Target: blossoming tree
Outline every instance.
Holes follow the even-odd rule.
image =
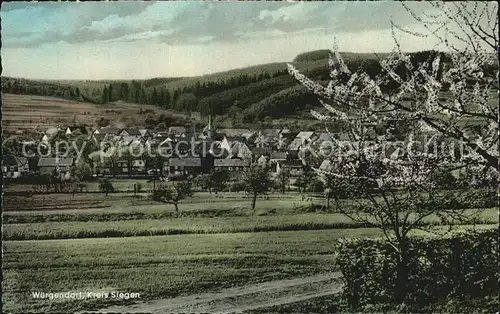
[[[411,54],[404,54],[397,44],[396,49],[380,62],[381,72],[372,76],[360,69],[353,71],[346,65],[336,46],[332,51],[329,61],[331,80],[326,84],[313,81],[298,71],[292,64],[288,65],[289,71],[301,84],[317,95],[324,108],[323,112],[312,110],[311,114],[318,119],[325,121],[336,121],[349,135],[349,141],[341,141],[332,136],[332,149],[327,157],[333,160],[330,169],[315,169],[331,191],[341,191],[355,201],[354,206],[349,206],[333,193],[337,211],[342,212],[356,222],[368,223],[379,227],[384,233],[388,242],[399,255],[398,268],[398,301],[404,301],[408,271],[408,241],[412,230],[424,227],[429,221],[439,219],[444,224],[450,226],[454,223],[474,218],[477,214],[451,206],[461,197],[470,197],[476,191],[469,189],[461,193],[436,189],[435,174],[445,167],[458,164],[477,167],[489,175],[497,175],[499,162],[498,151],[499,124],[498,97],[498,64],[491,52],[470,49],[466,46],[463,50],[451,49],[449,53],[433,52],[422,62],[415,61]],[[446,154],[428,154],[425,150],[411,149],[415,135],[426,130],[433,130],[436,138],[449,138],[461,141],[468,150],[468,154],[461,154],[458,159]],[[393,148],[393,128],[397,128],[397,124],[381,133],[373,131],[376,125],[400,119],[415,127],[405,142],[409,144],[401,154],[388,154],[389,148]]]

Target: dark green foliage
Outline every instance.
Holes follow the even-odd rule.
[[[323,192],[324,190],[324,185],[322,181],[318,179],[315,179],[314,181],[309,184],[309,190],[312,192]]]
[[[166,129],[168,126],[177,125],[181,125],[190,126],[191,122],[189,119],[182,117],[175,116],[170,114],[162,114],[158,116],[148,116],[145,120],[146,127],[154,129],[158,128],[162,129]]]
[[[178,202],[188,197],[193,197],[192,185],[190,182],[180,181],[179,182],[175,182],[168,186],[162,186],[153,192],[151,196],[153,200],[165,203],[174,205],[176,211],[178,211]]]
[[[279,190],[283,193],[287,192],[286,191],[286,189],[290,181],[291,176],[289,171],[285,169],[283,169],[276,175],[277,190]]]
[[[92,169],[89,164],[83,161],[80,161],[80,162],[72,166],[70,170],[72,176],[78,180],[79,181],[87,181],[91,179],[93,174]]]
[[[271,95],[296,84],[294,80],[291,76],[285,75],[274,78],[266,79],[262,81],[252,83],[239,87],[222,89],[222,91],[210,95],[201,99],[199,105],[199,111],[206,114],[209,113],[218,115],[227,113],[229,108],[237,101],[240,108],[246,108],[255,103]]]
[[[376,183],[369,179],[360,177],[356,178],[346,179],[348,178],[340,178],[333,176],[325,176],[323,184],[326,190],[328,188],[328,196],[338,199],[357,198],[365,196],[372,193],[376,191],[377,187]]]
[[[411,237],[408,246],[408,281],[406,285],[406,293],[405,304],[416,304],[423,305],[433,303],[450,296],[466,297],[484,297],[498,294],[498,229],[491,229],[486,231],[457,234],[448,238],[433,238]],[[398,255],[385,241],[369,239],[344,240],[338,245],[339,250],[338,264],[343,274],[346,287],[344,294],[352,308],[358,308],[369,304],[394,303],[397,297],[397,265]]]
[[[196,179],[197,183],[203,190],[211,192],[209,193],[216,192],[214,193],[222,192],[225,188],[229,179],[229,173],[224,170],[214,170],[209,173],[199,175]]]
[[[254,164],[245,170],[244,176],[243,180],[245,185],[245,190],[252,198],[252,202],[251,207],[253,211],[255,209],[256,199],[258,196],[267,194],[273,185],[273,183],[269,176],[269,169],[266,168],[259,165]]]
[[[306,192],[306,190],[310,190],[312,191],[310,188],[311,182],[312,184],[314,177],[315,179],[315,173],[311,167],[309,166],[304,166],[303,170],[301,174],[297,179],[295,183],[295,184],[298,188],[299,192],[302,193]],[[321,187],[321,191],[323,191],[323,187]]]
[[[255,103],[244,111],[243,116],[244,120],[249,122],[261,119],[267,116],[274,117],[278,117],[289,114],[292,114],[299,110],[307,109],[307,104],[311,108],[320,104],[319,103],[316,96],[309,92],[305,87],[300,85],[301,86],[295,86],[282,90],[267,97]]]
[[[109,180],[103,180],[103,181],[99,183],[99,190],[104,193],[105,193],[107,197],[109,192],[110,193],[111,193],[115,191],[115,190],[112,184]]]
[[[245,183],[240,181],[236,181],[231,183],[226,186],[225,192],[240,192],[245,191]]]
[[[296,62],[313,61],[326,59],[328,58],[330,54],[330,50],[326,49],[321,49],[323,50],[318,50],[304,53],[297,55],[293,62]]]
[[[459,191],[455,193],[446,193],[444,198],[430,199],[423,203],[419,202],[418,206],[425,210],[431,210],[432,208],[453,209],[480,208],[489,208],[498,207],[499,202],[496,190],[489,190],[485,189],[471,190],[473,189],[465,191]]]
[[[212,188],[216,194],[217,193],[223,191],[229,179],[229,174],[227,171],[223,170],[215,170],[210,173],[210,180]]]
[[[194,111],[198,109],[198,100],[196,96],[192,93],[184,93],[180,94],[175,103],[174,109],[182,111]]]

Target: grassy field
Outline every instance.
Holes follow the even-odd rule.
[[[238,233],[243,232],[254,232],[300,230],[313,230],[363,227],[340,214],[329,214],[311,213],[305,214],[284,215],[211,217],[188,217],[165,219],[147,219],[104,221],[73,221],[34,223],[6,224],[3,231],[3,240],[56,239],[108,237],[125,237],[182,234]],[[493,217],[497,213],[494,208],[483,212],[482,223],[498,223],[498,217]],[[436,217],[430,217],[425,221],[431,223],[438,223]]]
[[[321,204],[324,200],[316,198],[305,200],[295,193],[269,195],[268,199],[258,199],[256,213],[249,210],[250,202],[244,193],[223,193],[219,194],[197,193],[194,198],[183,201],[177,214],[172,206],[154,203],[144,195],[135,197],[129,193],[111,194],[107,197],[100,193],[83,194],[48,194],[29,197],[7,196],[4,201],[3,252],[3,303],[5,313],[36,312],[69,312],[134,301],[109,299],[47,300],[33,298],[31,292],[103,292],[139,293],[142,300],[196,293],[220,288],[336,271],[333,247],[337,239],[344,237],[381,237],[379,229],[357,227],[342,214],[308,211],[312,203]],[[498,224],[498,209],[486,209],[482,214],[483,228]],[[431,216],[429,222],[436,221]]]
[[[105,300],[89,300],[56,302],[31,298],[30,291],[58,292],[65,291],[116,291],[141,293],[141,299],[173,296],[184,293],[211,290],[218,287],[282,278],[333,270],[332,241],[347,234],[365,236],[378,235],[378,231],[370,229],[352,230],[250,233],[120,238],[34,241],[6,241],[4,245],[4,263],[3,298],[5,312],[44,311],[70,311],[102,305]]]
[[[219,288],[332,271],[336,270],[333,248],[336,239],[344,237],[380,237],[381,231],[373,228],[351,229],[218,234],[202,235],[179,235],[148,237],[85,239],[31,241],[5,241],[4,246],[4,263],[3,298],[5,313],[32,311],[73,311],[126,302],[128,300],[98,299],[66,300],[48,300],[32,299],[31,292],[101,291],[108,292],[139,293],[142,300],[213,290]]]
[[[2,93],[2,125],[5,130],[15,131],[25,131],[30,132],[35,130],[44,131],[50,127],[58,127],[71,125],[75,122],[94,126],[99,118],[108,119],[117,125],[129,126],[133,125],[140,126],[144,121],[148,115],[139,115],[140,110],[151,110],[150,116],[158,116],[162,114],[166,114],[185,117],[185,115],[162,109],[156,106],[140,104],[121,103],[123,102],[96,105],[96,104],[80,102],[53,97],[44,96],[9,94]]]
[[[147,191],[151,192],[154,186],[153,181],[144,179],[109,179],[116,191],[123,192],[134,192],[134,184],[141,184],[141,191]],[[6,185],[6,191],[12,192],[21,191],[33,191],[33,185],[29,184],[23,184],[15,183],[17,184]],[[86,182],[87,186],[86,189],[83,189],[83,192],[99,192],[99,184],[96,180],[91,182]],[[42,191],[46,191],[46,186],[36,186],[37,190]],[[154,182],[157,187],[161,182],[158,179]]]

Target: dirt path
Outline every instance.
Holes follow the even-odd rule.
[[[339,281],[340,273],[327,273],[306,277],[284,280],[280,280],[225,289],[212,293],[204,293],[165,299],[143,302],[128,306],[114,306],[103,309],[96,313],[108,313],[112,312],[119,313],[227,313],[236,313],[249,310],[269,307],[270,306],[287,304],[322,296],[334,294],[340,292],[342,288],[341,282]]]

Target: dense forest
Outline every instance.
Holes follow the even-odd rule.
[[[156,78],[147,80],[117,81],[48,81],[11,78],[2,78],[2,92],[7,93],[52,96],[100,104],[118,101],[155,105],[181,112],[198,112],[205,114],[226,115],[237,123],[249,123],[264,119],[284,117],[319,105],[316,98],[290,76],[287,71],[286,63],[272,63],[197,77],[181,78]],[[328,60],[329,50],[319,50],[298,55],[292,63],[312,79],[325,82],[329,77]],[[381,71],[378,59],[384,56],[372,54],[344,53],[344,60],[351,70],[363,69],[374,77]],[[432,52],[426,51],[412,54],[412,59],[415,63],[426,60]]]

